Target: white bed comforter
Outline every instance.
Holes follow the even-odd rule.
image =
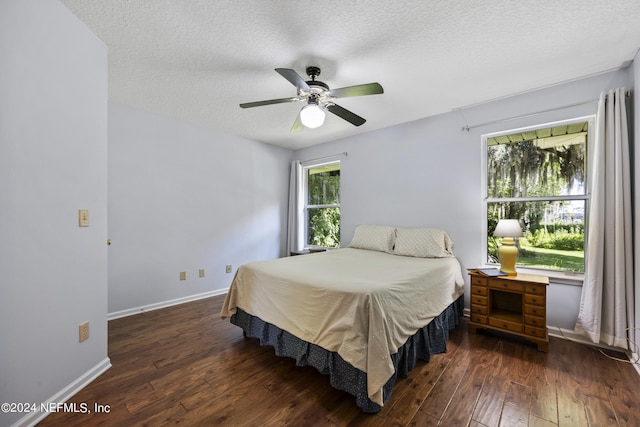
[[[221,312],[223,318],[234,315],[237,307],[306,341],[338,354],[355,368],[367,373],[368,396],[375,403],[383,405],[382,387],[393,374],[394,369],[391,358],[406,341],[465,292],[460,264],[456,258],[416,258],[360,249],[344,248],[315,254],[254,262],[241,266],[234,277]]]

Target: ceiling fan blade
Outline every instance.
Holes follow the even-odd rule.
[[[300,114],[298,114],[296,119],[291,129],[291,132],[298,133],[296,132],[301,132],[304,128],[304,126],[301,121],[300,116]]]
[[[384,91],[382,86],[377,82],[371,83],[358,85],[334,89],[330,91],[330,96],[337,97],[335,98],[345,97],[362,96],[367,95],[382,94]]]
[[[284,98],[267,100],[254,102],[244,103],[240,104],[241,109],[242,108],[250,108],[260,106],[275,104],[292,102],[299,101],[299,98],[295,97],[291,97],[287,98]]]
[[[365,119],[346,109],[336,104],[329,104],[326,108],[332,113],[351,123],[356,126],[359,126],[365,123],[367,121]]]
[[[277,72],[300,90],[310,91],[310,88],[306,82],[297,72],[292,69],[280,68],[276,68],[275,71]]]

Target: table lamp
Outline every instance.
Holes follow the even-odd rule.
[[[517,275],[515,268],[518,255],[518,249],[515,245],[515,238],[524,236],[521,228],[519,220],[515,219],[500,219],[494,231],[493,235],[497,237],[502,237],[502,244],[498,249],[498,255],[500,262],[500,270],[508,275]]]

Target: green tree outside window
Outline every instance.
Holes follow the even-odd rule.
[[[501,240],[492,236],[499,219],[519,219],[524,227],[524,237],[519,239],[518,245],[519,251],[518,266],[523,266],[555,270],[584,271],[585,220],[587,197],[585,185],[588,127],[588,122],[578,122],[565,125],[513,133],[487,139],[487,262],[497,263],[497,249]]]
[[[307,245],[313,247],[322,247],[335,248],[340,246],[340,164],[338,162],[307,169],[307,201],[306,205],[307,237]]]

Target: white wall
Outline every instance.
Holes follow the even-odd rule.
[[[109,249],[109,311],[111,318],[209,293],[222,293],[229,287],[233,274],[225,274],[225,265],[232,264],[234,273],[238,265],[252,260],[275,258],[283,255],[285,246],[289,167],[292,151],[225,134],[114,103],[109,103],[109,134],[108,197],[109,237],[112,243]],[[179,281],[179,272],[186,272],[187,281]],[[205,269],[205,278],[198,278],[198,269]]]
[[[76,384],[90,379],[110,366],[107,351],[107,48],[59,2],[34,0],[0,2],[0,278],[2,289],[0,301],[0,402],[31,402],[64,401]],[[0,426],[37,419],[37,414],[0,412]],[[81,344],[78,338],[78,325],[90,321],[90,338]],[[78,209],[89,209],[90,225],[87,229],[78,226]]]
[[[455,251],[464,269],[477,267],[483,263],[482,230],[481,146],[481,134],[489,133],[595,114],[597,107],[596,101],[601,91],[622,86],[630,87],[629,70],[621,70],[495,101],[453,112],[297,151],[293,157],[303,160],[347,151],[348,155],[341,164],[342,245],[347,245],[352,238],[355,225],[361,223],[379,223],[406,227],[417,226],[434,226],[447,230],[455,243]],[[548,324],[573,330],[578,310],[581,287],[553,283],[549,289],[548,307]],[[544,111],[550,109],[555,109],[549,112],[474,128],[467,132],[462,127]],[[593,101],[579,106],[563,108],[584,101]],[[428,94],[416,93],[424,98],[428,103]]]

